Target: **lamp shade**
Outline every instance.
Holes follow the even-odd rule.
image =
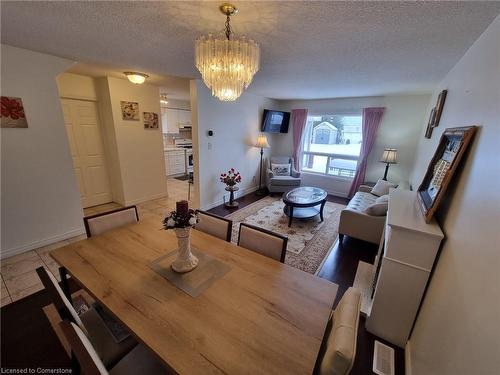
[[[260,134],[257,139],[256,147],[261,148],[268,148],[270,147],[268,143],[267,138],[264,134]]]
[[[383,153],[380,162],[383,162],[389,164],[396,164],[397,162],[397,149],[391,148],[386,148]]]

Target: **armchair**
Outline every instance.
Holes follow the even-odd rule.
[[[301,182],[300,173],[295,168],[294,161],[292,157],[285,156],[287,157],[271,157],[268,164],[267,173],[268,178],[267,181],[267,185],[268,189],[271,194],[276,193],[283,193],[293,189],[300,186]],[[271,167],[272,164],[291,164],[290,172],[291,171],[290,175],[283,176],[279,175],[275,175]]]

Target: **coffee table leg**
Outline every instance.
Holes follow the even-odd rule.
[[[321,203],[320,212],[320,217],[322,223],[324,221],[323,216],[323,210],[326,203],[326,200],[325,200]]]
[[[288,226],[291,227],[293,216],[293,206],[289,206],[289,222]]]

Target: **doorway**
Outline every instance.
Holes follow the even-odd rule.
[[[81,203],[83,208],[104,204],[112,201],[112,194],[104,151],[98,107],[97,103],[92,101],[69,99],[61,99],[62,108],[67,135],[72,156],[74,169],[80,193]]]

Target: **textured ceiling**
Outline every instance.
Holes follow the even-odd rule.
[[[280,1],[258,2],[235,2],[241,11],[233,19],[232,26],[237,33],[247,35],[261,43],[262,66],[249,89],[253,93],[274,98],[322,98],[428,92],[437,84],[500,12],[500,2],[370,2],[358,1],[344,2]],[[218,12],[218,2],[201,2],[175,1],[165,2],[9,2],[1,1],[1,39],[3,43],[74,59],[78,61],[131,68],[150,73],[200,78],[194,66],[193,40],[200,34],[222,30],[225,18]]]

